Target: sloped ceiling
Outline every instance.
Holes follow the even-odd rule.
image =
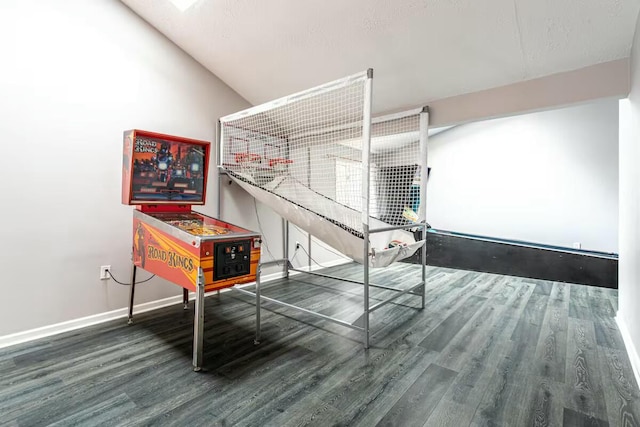
[[[640,3],[635,0],[199,0],[183,13],[167,0],[121,0],[129,7],[225,82],[251,103],[255,105],[370,68],[374,68],[374,112],[381,112],[419,106],[434,100],[504,85],[626,57],[629,53]]]

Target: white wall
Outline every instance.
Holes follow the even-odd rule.
[[[432,169],[428,186],[428,221],[434,228],[569,247],[579,241],[584,249],[618,253],[618,100],[602,100],[584,105],[462,125],[431,137],[429,144],[429,165]]]
[[[123,307],[127,304],[128,288],[98,278],[100,264],[111,264],[114,275],[122,281],[128,281],[130,260],[132,207],[120,205],[122,131],[137,128],[214,141],[216,118],[249,106],[243,99],[119,2],[110,0],[3,0],[0,6],[0,45],[3,57],[0,73],[0,130],[2,149],[0,231],[0,336]],[[136,302],[140,303],[180,294],[180,289],[159,279],[155,279],[137,288]],[[210,201],[200,211],[215,214],[215,173],[212,167],[208,192]],[[247,215],[247,206],[238,205]],[[140,278],[149,276],[141,271]]]
[[[625,335],[625,343],[638,380],[640,380],[640,360],[637,355],[640,348],[640,312],[638,308],[640,301],[640,138],[640,20],[636,27],[631,56],[631,90],[628,100],[620,101],[620,180],[619,207],[620,211],[619,224],[619,305],[618,320]]]

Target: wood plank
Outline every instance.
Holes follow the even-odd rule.
[[[0,414],[2,414],[2,419],[13,420],[24,414],[29,412],[38,407],[39,400],[43,399],[47,396],[54,396],[65,391],[62,385],[62,380],[58,378],[45,378],[40,381],[26,385],[20,384],[10,384],[0,389],[2,393],[0,396]]]
[[[278,411],[283,402],[300,398],[307,391],[305,379],[308,375],[307,371],[293,368],[300,365],[305,366],[310,370],[316,370],[324,361],[308,350],[296,347],[286,353],[265,361],[253,371],[247,373],[241,377],[230,381],[216,376],[211,377],[216,381],[207,381],[206,376],[200,375],[208,385],[217,384],[217,388],[208,392],[209,399],[202,399],[200,395],[192,394],[189,399],[175,398],[169,401],[170,405],[161,405],[161,399],[153,398],[153,406],[148,403],[142,405],[148,408],[154,408],[145,417],[147,423],[153,425],[168,423],[176,425],[193,425],[198,423],[201,418],[198,414],[209,412],[213,409],[218,417],[229,425],[236,425],[243,421],[248,421],[253,417],[259,415],[266,420],[265,414]],[[150,394],[145,397],[151,399]],[[240,406],[237,402],[244,402]]]
[[[443,398],[433,411],[422,427],[430,427],[434,426],[443,427],[457,427],[470,425],[472,419],[475,412],[475,407],[460,404]]]
[[[321,399],[336,408],[340,414],[340,418],[335,420],[335,424],[344,425],[355,425],[368,420],[382,418],[402,394],[421,373],[426,369],[433,356],[418,346],[412,349],[395,348],[379,349],[370,349],[342,365],[340,370],[334,372],[316,390]],[[421,367],[422,371],[413,367]]]
[[[468,364],[469,359],[477,361],[487,350],[487,340],[491,341],[496,334],[503,331],[505,327],[504,319],[508,310],[507,304],[516,296],[515,287],[503,286],[503,281],[499,283],[494,283],[492,287],[500,289],[496,293],[499,297],[489,296],[489,299],[467,323],[448,345],[442,351],[436,363],[456,371],[462,371]]]
[[[600,419],[578,412],[565,408],[563,416],[563,427],[608,427],[609,423]]]
[[[482,425],[494,423],[503,423],[520,416],[522,409],[512,402],[524,402],[527,390],[520,385],[522,374],[527,375],[535,356],[535,348],[539,337],[546,308],[549,297],[541,293],[532,292],[512,333],[510,345],[505,345],[494,375],[490,379],[484,392],[472,422],[473,425]]]
[[[397,337],[390,336],[386,339],[374,342],[373,345],[383,347],[390,345],[394,345],[394,342],[401,343],[406,346],[411,347],[417,345],[425,339],[442,321],[453,312],[466,304],[466,300],[473,295],[474,285],[470,285],[469,289],[457,287],[449,288],[449,275],[444,275],[437,281],[428,283],[426,302],[426,309],[420,312],[422,314],[413,316],[402,324],[402,328],[399,327]]]
[[[588,286],[588,290],[590,307],[593,317],[597,345],[604,346],[614,349],[625,350],[624,342],[615,320],[616,313],[611,303],[610,299],[606,296],[608,290]]]
[[[528,301],[517,325],[511,336],[511,340],[525,344],[536,343],[543,323],[548,301],[548,297],[542,294],[538,293],[534,291]]]
[[[505,356],[497,366],[494,374],[485,388],[473,418],[471,425],[502,425],[507,423],[523,409],[519,406],[523,400],[524,391],[517,385],[518,381],[516,380],[519,376],[516,372],[521,361],[518,357],[509,356]]]
[[[506,404],[503,408],[480,405],[471,423],[473,426],[488,425],[529,426],[549,426],[562,425],[564,394],[564,389],[563,385],[542,377],[532,376],[521,376],[517,381],[505,381],[504,388],[501,392],[505,397]]]
[[[156,363],[150,363],[140,371],[136,364],[132,364],[129,369],[110,369],[103,373],[97,373],[92,376],[87,376],[86,380],[61,387],[55,399],[51,399],[51,394],[40,393],[36,399],[24,410],[18,419],[20,424],[29,425],[37,425],[59,421],[78,411],[98,405],[103,401],[115,397],[124,392],[135,401],[131,391],[136,391],[141,395],[148,393],[151,399],[160,399],[164,408],[170,407],[166,396],[170,394],[173,399],[187,399],[191,396],[210,391],[211,385],[205,382],[198,384],[194,380],[181,374],[181,370],[186,367],[180,354],[165,351],[157,353],[158,358],[150,357]],[[174,387],[183,389],[179,395],[174,394]],[[189,388],[184,387],[188,382]]]
[[[565,308],[568,312],[570,301],[570,289],[571,285],[569,284],[557,282],[553,282],[551,293],[550,292],[549,304],[556,306]]]
[[[616,314],[610,299],[608,296],[613,290],[590,286],[586,287],[589,298],[590,307],[593,314],[604,317],[613,318]]]
[[[525,401],[528,402],[528,409],[520,414],[525,417],[518,420],[518,425],[528,425],[537,427],[562,425],[563,414],[564,392],[562,384],[552,381],[547,378],[533,377],[529,382],[528,393]]]
[[[12,359],[8,359],[0,361],[0,378],[6,378],[7,375],[11,372],[15,372],[16,365],[15,364]],[[0,384],[2,384],[2,382],[0,379]]]
[[[455,336],[459,333],[461,328],[466,324],[487,300],[481,297],[472,296],[468,298],[465,305],[450,315],[423,340],[419,345],[427,350],[436,351],[442,351]]]
[[[610,424],[616,426],[635,427],[640,426],[640,395],[631,366],[625,352],[607,347],[599,347],[598,351],[600,366],[603,367],[602,379],[605,396],[607,403],[608,419]]]
[[[112,398],[104,399],[93,405],[85,407],[66,417],[50,425],[53,426],[88,425],[105,425],[122,414],[135,409],[136,405],[130,400],[126,394],[122,393]]]
[[[548,305],[535,353],[536,355],[534,373],[538,375],[549,378],[554,381],[563,382],[565,378],[566,358],[567,334],[568,314],[566,306],[561,305],[557,305],[557,300]]]
[[[476,272],[458,270],[457,277],[453,278],[453,282],[451,283],[451,287],[461,288],[465,287],[474,281],[479,279],[480,276]]]
[[[254,347],[247,351],[236,352],[234,358],[232,358],[226,363],[222,360],[220,366],[216,368],[216,373],[224,376],[230,379],[236,379],[241,377],[249,372],[255,371],[257,362],[261,364],[273,360],[294,350],[297,357],[314,353],[308,350],[292,343],[298,338],[302,338],[307,331],[305,328],[297,330],[294,334],[289,335],[287,341],[283,342],[264,342],[260,345]]]
[[[505,305],[511,300],[513,295],[517,290],[519,286],[516,286],[511,278],[503,276],[494,275],[495,277],[492,283],[491,289],[494,291],[490,294],[486,296],[496,305]],[[521,285],[524,286],[526,289],[526,285]]]
[[[1,349],[0,350],[0,361],[6,362],[10,361],[14,363],[13,359],[21,355],[46,352],[50,348],[49,337],[41,339],[19,344]],[[66,334],[62,335],[66,338]]]
[[[598,345],[608,347],[613,349],[626,350],[625,344],[614,317],[604,317],[597,315],[593,321],[597,346]]]
[[[477,351],[482,340],[486,339],[486,335],[490,333],[492,327],[500,317],[500,311],[495,308],[492,304],[484,304],[466,324],[443,349],[436,362],[439,365],[457,371],[462,370],[468,361],[468,351]]]
[[[524,279],[525,283],[531,281],[535,286],[534,292],[541,295],[550,296],[553,286],[553,282],[544,280],[532,279]]]
[[[590,304],[587,286],[571,284],[570,289],[570,301],[569,316],[573,318],[585,320],[592,320],[593,316],[590,309]]]
[[[618,299],[618,290],[616,289],[610,289],[603,293],[609,298],[612,308],[616,314],[619,308]]]
[[[413,384],[401,397],[398,401],[387,413],[377,425],[381,427],[394,426],[417,426],[422,427],[449,387],[457,374],[455,371],[432,364],[419,376]]]
[[[421,373],[432,363],[433,357],[422,349],[410,351],[399,365],[399,370],[389,371],[389,375],[393,375],[395,379],[385,383],[381,389],[372,389],[370,394],[371,398],[367,400],[366,410],[357,410],[360,408],[347,408],[348,418],[344,414],[344,407],[340,410],[331,404],[338,415],[331,422],[321,423],[313,423],[313,425],[349,425],[368,426],[375,425],[407,390]],[[331,402],[335,393],[345,389],[353,379],[349,372],[357,365],[350,361],[345,364],[340,364],[337,370],[332,375],[325,377],[324,384],[319,384],[313,393],[323,398],[322,402]],[[281,418],[275,418],[270,422],[274,425],[280,425]],[[322,411],[324,406],[320,405],[316,410]],[[307,407],[307,411],[316,412]],[[357,390],[352,388],[348,393]]]
[[[309,394],[295,404],[282,410],[281,414],[271,419],[270,423],[275,426],[290,427],[317,426],[332,425],[336,419],[340,418],[339,411],[313,394]]]
[[[533,286],[523,284],[514,294],[511,301],[506,304],[504,311],[487,332],[479,336],[477,345],[467,355],[468,362],[460,372],[447,397],[457,403],[477,406],[495,380],[497,367],[513,345],[510,339],[529,299],[533,291]]]
[[[568,326],[568,338],[565,382],[566,386],[566,398],[565,407],[601,420],[607,420],[607,412],[605,396],[603,391],[598,353],[596,348],[594,327],[592,322],[578,319],[570,318]]]

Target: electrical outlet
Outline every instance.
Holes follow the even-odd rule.
[[[574,242],[573,244],[573,248],[576,249],[581,249],[581,243],[579,242]]]
[[[110,279],[110,275],[109,275],[108,271],[110,271],[111,266],[109,265],[104,265],[100,267],[100,279],[102,280],[106,280]]]

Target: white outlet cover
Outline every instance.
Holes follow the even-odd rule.
[[[100,267],[100,279],[103,280],[108,280],[110,277],[108,273],[107,274],[107,270],[110,270],[110,265],[104,265]]]

